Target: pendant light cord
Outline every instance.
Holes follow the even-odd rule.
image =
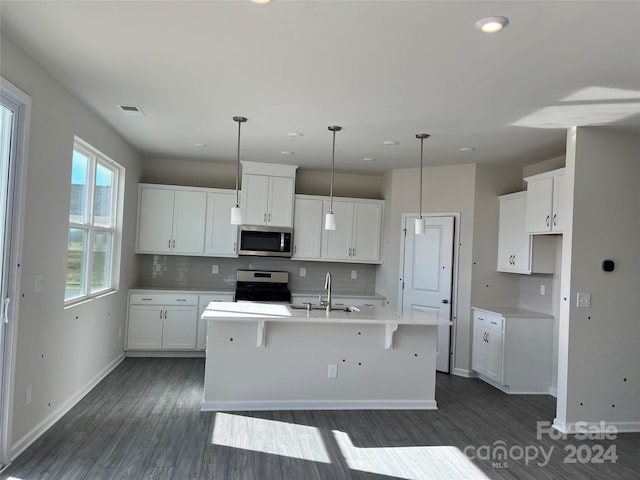
[[[335,140],[336,130],[333,130],[333,136],[332,157],[331,182],[330,187],[330,213],[333,213],[333,189],[334,175],[335,153]]]
[[[237,162],[236,185],[236,207],[239,207],[239,186],[240,164],[240,139],[241,125],[241,121],[238,121],[238,133],[237,156]]]
[[[423,186],[423,146],[424,138],[421,138],[421,146],[420,167],[420,178],[419,209],[419,216],[420,220],[422,218],[422,214]]]

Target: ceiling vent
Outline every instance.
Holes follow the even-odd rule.
[[[123,113],[129,116],[133,116],[140,117],[146,116],[144,112],[140,109],[140,107],[132,105],[118,105],[118,106]]]

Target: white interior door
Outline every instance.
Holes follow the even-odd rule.
[[[12,411],[13,379],[15,367],[15,339],[17,330],[18,302],[14,301],[19,296],[21,243],[22,193],[25,184],[26,166],[26,149],[31,99],[3,78],[0,84],[0,467],[9,461],[10,438],[12,425]]]
[[[426,226],[424,235],[415,235],[414,226],[416,216],[406,216],[404,227],[404,258],[401,274],[401,303],[402,307],[426,311],[442,319],[451,320],[451,313],[453,262],[454,216],[442,216],[424,217]],[[450,341],[451,326],[440,326],[438,330],[436,370],[449,373]]]

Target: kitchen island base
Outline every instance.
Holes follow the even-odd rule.
[[[435,362],[438,325],[398,323],[393,335],[393,345],[388,345],[388,322],[362,320],[362,316],[345,314],[339,321],[335,318],[306,318],[302,319],[282,318],[208,318],[208,334],[203,411],[237,411],[335,409],[436,409],[435,390]],[[258,346],[256,342],[257,332],[263,329],[265,346]]]

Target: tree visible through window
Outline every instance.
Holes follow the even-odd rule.
[[[118,187],[123,169],[118,164],[107,158],[79,139],[76,139],[72,156],[71,187],[65,302],[69,303],[115,289],[114,268],[119,247],[119,241],[117,215],[120,210],[118,203]]]

